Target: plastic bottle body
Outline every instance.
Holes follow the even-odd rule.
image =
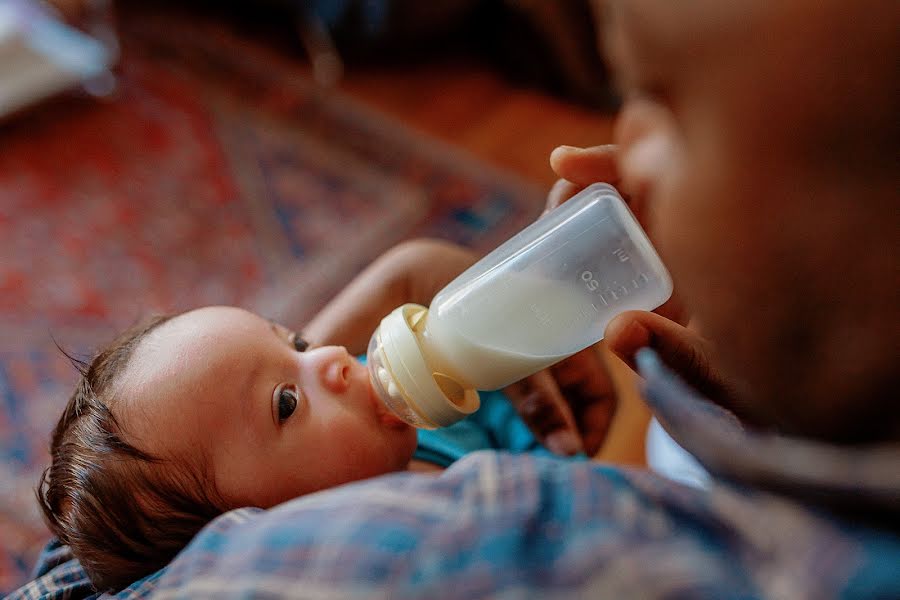
[[[427,313],[417,312],[414,324],[407,323],[415,339],[415,352],[396,353],[395,363],[422,361],[444,390],[448,380],[467,390],[495,390],[522,379],[601,340],[608,321],[626,310],[652,310],[666,301],[672,293],[672,281],[651,244],[617,192],[606,184],[595,184],[513,237],[448,284],[433,300]],[[390,351],[386,350],[385,363],[391,363]]]
[[[458,381],[463,387],[486,391],[499,389],[555,363],[575,352],[555,355],[531,354],[499,345],[493,341],[502,336],[503,323],[493,323],[482,329],[483,335],[467,336],[454,319],[458,315],[429,311],[420,339],[423,349],[435,371],[442,373]]]
[[[422,335],[423,347],[445,371],[477,390],[495,390],[540,370],[599,341],[610,319],[626,310],[650,310],[664,303],[672,293],[672,281],[642,230],[613,187],[602,185],[593,186],[517,235],[451,282],[432,301]]]

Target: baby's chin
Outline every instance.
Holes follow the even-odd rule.
[[[403,439],[406,443],[403,453],[399,457],[400,459],[397,463],[397,471],[404,471],[407,469],[412,458],[416,451],[416,446],[418,446],[418,437],[416,434],[416,430],[414,427],[407,425],[408,429],[409,439]]]
[[[418,441],[417,430],[413,427],[395,415],[389,410],[384,407],[384,413],[378,416],[383,428],[387,431],[392,443],[395,444],[398,451],[399,459],[397,466],[397,470],[402,470],[406,469],[414,454]]]
[[[414,429],[413,427],[401,419],[388,409],[385,407],[378,411],[378,418],[380,422],[385,428],[401,432]]]
[[[367,388],[369,397],[377,420],[383,428],[400,433],[415,429],[395,414],[382,402],[367,375],[365,378],[365,384]]]
[[[392,412],[381,400],[374,388],[368,376],[368,372],[365,366],[360,364],[365,374],[363,379],[367,388],[370,402],[376,420],[381,430],[387,433],[389,443],[397,449],[398,463],[398,470],[405,469],[415,450],[417,443],[417,436],[416,429]]]

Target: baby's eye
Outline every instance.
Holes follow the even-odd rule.
[[[294,347],[298,352],[302,352],[308,349],[309,344],[297,334],[293,333],[291,336],[291,341]]]
[[[279,425],[289,418],[296,411],[300,396],[299,391],[295,385],[291,384],[283,384],[275,390],[274,398],[275,406],[274,408]]]

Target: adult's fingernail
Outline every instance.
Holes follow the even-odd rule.
[[[560,145],[555,148],[552,152],[552,154],[575,152],[583,151],[583,148],[567,145]]]
[[[545,439],[545,446],[552,452],[557,455],[570,456],[578,453],[583,450],[581,443],[575,435],[571,431],[565,430],[559,430],[548,435]]]
[[[553,149],[550,155],[550,161],[551,165],[555,165],[559,161],[564,159],[568,155],[580,152],[582,149],[577,147],[566,145],[562,145]]]

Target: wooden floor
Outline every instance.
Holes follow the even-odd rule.
[[[489,69],[467,62],[450,61],[428,66],[371,68],[348,72],[340,85],[341,89],[357,99],[402,121],[414,128],[468,151],[478,158],[516,173],[549,189],[556,178],[549,166],[548,157],[553,148],[562,144],[582,146],[611,143],[612,120],[610,116],[554,98],[539,92],[514,87]],[[649,413],[636,391],[635,377],[619,360],[601,349],[602,355],[609,363],[618,387],[622,391],[612,430],[597,459],[622,464],[644,464],[644,439]]]
[[[557,145],[590,145],[610,143],[612,117],[533,91],[514,87],[489,69],[466,62],[443,61],[438,65],[385,68],[350,71],[340,85],[344,91],[424,132],[467,150],[479,158],[517,173],[549,188],[555,178],[548,164],[548,155]]]

